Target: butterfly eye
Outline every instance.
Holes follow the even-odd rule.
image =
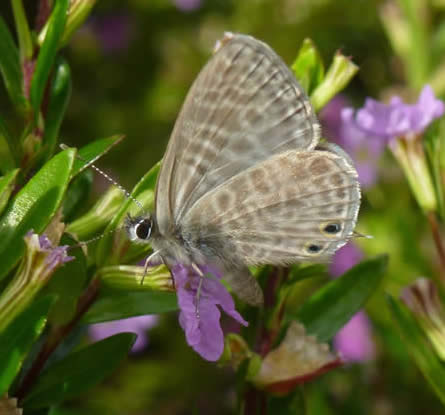
[[[341,225],[338,223],[330,223],[326,225],[325,225],[323,229],[324,232],[332,235],[337,234],[341,229]]]
[[[307,247],[307,251],[312,254],[314,254],[320,252],[322,248],[320,245],[313,244],[309,244]]]
[[[149,239],[149,238],[151,234],[152,226],[151,221],[147,220],[144,220],[140,222],[135,226],[135,233],[138,238],[144,240]]]

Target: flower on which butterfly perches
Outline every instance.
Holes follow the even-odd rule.
[[[431,87],[427,85],[422,89],[417,102],[413,104],[406,104],[398,97],[393,97],[388,105],[369,98],[366,101],[364,107],[355,112],[349,108],[344,109],[342,115],[346,121],[353,123],[359,130],[368,135],[370,140],[383,140],[389,147],[403,169],[413,192],[420,206],[427,212],[436,210],[437,204],[433,183],[430,174],[423,146],[422,136],[427,127],[436,119],[442,116],[445,111],[444,102],[436,98]]]
[[[199,354],[208,361],[215,361],[219,359],[224,349],[224,335],[220,323],[221,313],[220,309],[244,326],[249,325],[236,310],[233,299],[223,284],[219,281],[222,276],[215,268],[208,266],[199,266],[205,277],[201,277],[195,270],[180,264],[173,267],[172,272],[175,283],[180,311],[179,320],[181,326],[185,332],[187,343]],[[201,284],[198,294],[198,289]]]

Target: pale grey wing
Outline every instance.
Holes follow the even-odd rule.
[[[220,253],[230,262],[240,261],[246,264],[270,264],[283,265],[303,261],[326,262],[338,248],[345,244],[352,235],[356,223],[360,202],[360,190],[356,171],[348,159],[339,148],[331,147],[307,152],[291,150],[273,157],[235,176],[201,198],[187,214],[183,221],[184,229],[195,227],[213,230],[203,240],[214,238],[231,242],[226,244],[230,249]]]
[[[292,149],[313,150],[319,141],[320,127],[313,110],[306,95],[285,63],[265,44],[249,36],[227,34],[217,51],[200,73],[188,94],[173,131],[161,169],[156,192],[156,217],[161,234],[167,232],[169,226],[175,226],[200,197],[244,170],[274,155]]]

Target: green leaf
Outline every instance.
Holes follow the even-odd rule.
[[[438,357],[434,352],[426,337],[413,317],[404,305],[389,295],[387,299],[393,316],[397,323],[403,338],[405,346],[413,357],[417,365],[443,404],[445,404],[445,367],[440,361]]]
[[[90,169],[80,174],[72,180],[68,188],[63,204],[63,215],[65,223],[73,220],[73,218],[77,217],[82,213],[87,203],[91,190],[93,182],[93,173]]]
[[[318,51],[311,39],[305,39],[300,49],[297,57],[291,67],[291,68],[297,79],[301,84],[308,95],[322,82],[324,75],[324,67],[322,59],[318,52]]]
[[[71,95],[72,86],[71,83],[71,74],[69,64],[63,59],[59,59],[55,66],[54,74],[49,91],[49,101],[45,117],[45,126],[43,139],[44,151],[47,160],[53,155],[56,146],[61,124],[64,118],[65,114]]]
[[[327,269],[325,264],[312,264],[308,265],[294,265],[290,267],[289,275],[286,284],[291,285],[298,281],[303,281],[301,280],[317,277],[323,277],[327,278],[328,274]]]
[[[15,319],[7,327],[0,335],[0,396],[7,392],[10,386],[20,369],[25,358],[31,346],[41,333],[45,327],[49,310],[54,301],[55,297],[51,296],[46,296],[34,302],[30,307],[25,310]]]
[[[59,207],[68,183],[76,151],[71,149],[60,153],[47,162],[29,182],[25,185],[8,206],[5,213],[0,220],[0,261],[0,280],[4,278],[7,274],[20,259],[24,251],[24,244],[23,237],[31,229],[38,233],[43,231]]]
[[[11,171],[3,177],[0,177],[0,216],[7,204],[14,188],[15,182],[19,169],[16,169]]]
[[[111,255],[113,244],[114,231],[122,221],[127,212],[133,208],[133,212],[141,213],[139,208],[135,204],[133,200],[127,199],[113,219],[109,224],[105,230],[105,235],[99,242],[96,255],[96,261],[98,265],[103,265],[107,263],[112,263],[115,258]],[[132,191],[131,196],[136,199],[141,199],[143,194],[150,192],[153,194],[155,188],[156,182],[160,167],[160,161],[156,165],[151,168],[139,182]],[[115,250],[119,252],[121,251],[118,246]],[[127,255],[127,260],[131,259]],[[142,248],[147,250],[147,247]]]
[[[156,291],[149,291],[145,292],[135,291],[127,291],[106,289],[99,292],[99,297],[84,316],[81,322],[88,323],[95,323],[121,319],[140,315],[157,314],[165,312],[174,311],[178,309],[176,297],[175,293]]]
[[[61,361],[57,362],[40,375],[35,385],[23,402],[25,409],[34,408],[41,408],[60,403],[67,399],[72,398],[84,392],[100,382],[112,373],[126,356],[131,348],[137,336],[132,333],[120,333],[93,344],[78,351],[73,353]]]
[[[18,153],[18,147],[16,142],[10,133],[8,128],[4,120],[0,116],[0,171],[5,174],[14,169],[16,165],[18,165],[19,158]]]
[[[348,271],[341,277],[334,280],[327,284],[308,299],[296,313],[288,312],[288,317],[300,321],[305,327],[309,334],[316,335],[318,340],[322,342],[328,341],[353,315],[363,307],[368,299],[379,286],[387,267],[388,260],[387,256],[383,255],[362,262]]]
[[[44,91],[46,87],[48,78],[56,56],[57,51],[64,29],[67,17],[70,0],[57,0],[54,4],[54,8],[49,19],[48,28],[44,41],[38,55],[35,69],[31,84],[30,95],[31,102],[36,114],[38,114]]]
[[[5,85],[11,100],[16,107],[21,109],[25,107],[26,101],[23,92],[23,85],[22,74],[20,66],[20,60],[18,51],[10,32],[2,17],[0,17],[0,71],[2,74]]]
[[[15,22],[18,38],[22,59],[23,60],[32,58],[33,50],[33,44],[32,39],[27,20],[25,11],[23,5],[22,0],[13,0],[11,1]]]
[[[84,170],[88,168],[91,163],[96,163],[94,162],[105,154],[116,145],[120,143],[125,137],[124,135],[113,135],[113,136],[101,139],[96,140],[92,142],[78,150],[78,156],[84,160],[76,159],[75,161],[72,176],[76,176]]]
[[[49,320],[51,324],[60,325],[67,323],[74,317],[79,297],[84,288],[87,278],[87,261],[84,253],[81,247],[76,247],[69,251],[70,256],[74,256],[75,260],[68,262],[62,267],[56,270],[46,287],[48,292],[57,296],[57,300],[54,305],[49,316]],[[63,235],[59,245],[73,245],[78,242],[68,235]]]
[[[297,388],[296,390],[286,396],[282,397],[275,397],[269,396],[267,402],[267,413],[278,415],[293,415],[300,414],[302,415],[306,413],[305,397],[301,388]]]

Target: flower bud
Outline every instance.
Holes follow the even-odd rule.
[[[21,264],[16,274],[3,292],[0,298],[0,332],[4,329],[17,315],[21,313],[32,300],[39,290],[45,286],[56,269],[74,258],[67,255],[67,246],[55,246],[46,235],[39,236],[31,231],[24,238],[26,246],[25,254]]]
[[[404,303],[411,311],[429,339],[440,359],[445,360],[445,311],[439,297],[437,289],[432,280],[425,278],[419,278],[411,285],[404,289],[401,298]]]
[[[323,80],[316,88],[310,96],[312,103],[316,111],[320,111],[334,96],[344,89],[357,72],[359,68],[350,59],[339,52],[337,52],[330,67],[329,68]]]
[[[174,291],[173,282],[169,270],[163,265],[153,267],[149,267],[144,276],[144,267],[127,265],[114,265],[112,266],[107,266],[100,269],[99,268],[98,275],[101,280],[103,285],[115,289],[131,291],[144,291],[148,290],[163,291]]]
[[[124,196],[118,188],[114,187],[110,187],[89,211],[85,214],[67,226],[67,231],[76,235],[81,240],[83,240],[98,232],[104,228],[117,212],[121,206],[124,200]]]

